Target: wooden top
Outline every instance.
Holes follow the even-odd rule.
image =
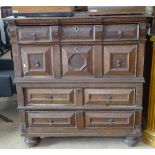
[[[12,17],[4,18],[4,20],[8,22],[9,25],[53,25],[70,24],[97,24],[95,25],[100,24],[105,23],[103,24],[118,23],[132,23],[145,22],[146,18],[149,17],[154,17],[150,15],[123,15],[101,16],[90,16],[86,13],[74,13],[74,15],[70,17],[36,17],[30,18],[24,17],[16,18]]]

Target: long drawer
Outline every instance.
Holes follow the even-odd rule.
[[[123,105],[130,106],[138,104],[140,104],[139,99],[140,101],[141,96],[139,96],[139,91],[140,88],[133,87],[134,88],[36,88],[29,88],[25,89],[25,101],[27,105],[44,105],[48,104],[53,105],[65,105],[84,106],[105,106],[114,105],[119,106]]]
[[[140,111],[114,111],[110,110],[112,111],[27,111],[26,115],[27,117],[27,123],[29,127],[59,127],[83,129],[85,128],[89,129],[94,128],[101,128],[108,127],[112,128],[119,127],[126,127],[133,128],[136,124],[137,126],[135,119],[139,117],[141,113]]]

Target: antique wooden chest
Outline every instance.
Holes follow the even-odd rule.
[[[144,55],[146,23],[146,17],[141,15],[135,15],[131,16],[107,16],[101,17],[77,16],[62,18],[58,17],[52,18],[19,18],[5,19],[9,26],[9,30],[13,51],[13,55],[16,78],[15,79],[17,88],[18,104],[18,108],[20,116],[21,130],[21,135],[25,137],[25,142],[32,146],[38,144],[41,137],[62,137],[103,136],[125,137],[125,142],[130,146],[134,145],[141,136],[142,95],[144,78],[143,77]]]

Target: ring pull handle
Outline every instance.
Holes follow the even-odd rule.
[[[118,68],[121,67],[122,63],[123,62],[119,59],[116,60],[116,65]]]
[[[77,26],[76,27],[75,25],[74,30],[76,33],[79,31],[79,27]]]
[[[32,39],[35,40],[37,40],[37,34],[35,33],[32,34]]]
[[[123,33],[120,29],[118,32],[119,38],[122,38],[122,35]]]
[[[34,60],[34,64],[36,67],[40,67],[41,65],[39,60]]]

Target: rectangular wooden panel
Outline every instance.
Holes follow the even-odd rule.
[[[103,26],[101,25],[70,25],[68,26],[64,26],[60,27],[60,35],[61,41],[102,41],[102,32]]]
[[[74,89],[43,89],[39,88],[37,89],[29,88],[25,90],[25,99],[27,104],[75,104],[74,97],[75,99],[74,93]]]
[[[104,88],[102,89],[85,89],[84,92],[84,103],[90,105],[131,105],[135,104],[136,92],[137,91],[133,88],[115,88],[107,89],[109,88]]]
[[[71,111],[52,111],[54,112],[50,111],[31,111],[27,112],[28,125],[32,127],[38,126],[40,127],[42,126],[47,127],[45,126],[50,127],[75,127],[75,113]]]
[[[44,42],[48,41],[52,41],[52,36],[51,27],[47,26],[25,26],[21,27],[18,27],[17,30],[18,36],[18,40],[22,42],[36,42],[40,41]]]
[[[20,51],[21,49],[21,58],[22,62],[23,76],[53,76],[53,67],[52,69],[53,63],[53,48],[51,46],[45,45],[37,46],[39,45],[29,45],[25,46],[21,46]]]
[[[101,56],[101,52],[102,48],[99,48],[99,45],[64,45],[61,47],[62,63],[62,72],[63,76],[74,77],[93,77],[95,73],[97,77],[101,75],[102,71],[99,65],[99,63],[96,63],[94,65],[94,59],[95,61],[96,62],[96,58],[97,56]],[[100,63],[102,62],[100,61],[99,61]],[[99,66],[99,68],[96,67]],[[94,70],[95,68],[95,72]],[[97,49],[99,50],[96,50]]]
[[[109,111],[111,112],[107,111],[98,111],[96,112],[92,111],[89,111],[85,112],[85,119],[86,127],[132,127],[134,126],[135,112],[133,111]]]
[[[104,76],[124,76],[135,77],[136,75],[137,64],[138,66],[137,61],[137,53],[138,53],[137,49],[137,45],[135,44],[124,44],[120,45],[105,45],[103,51],[103,70]]]
[[[117,25],[118,24],[114,25],[104,25],[103,28],[103,40],[107,41],[114,40],[118,41],[119,40],[135,40],[139,39],[139,25],[137,24],[121,24]]]

